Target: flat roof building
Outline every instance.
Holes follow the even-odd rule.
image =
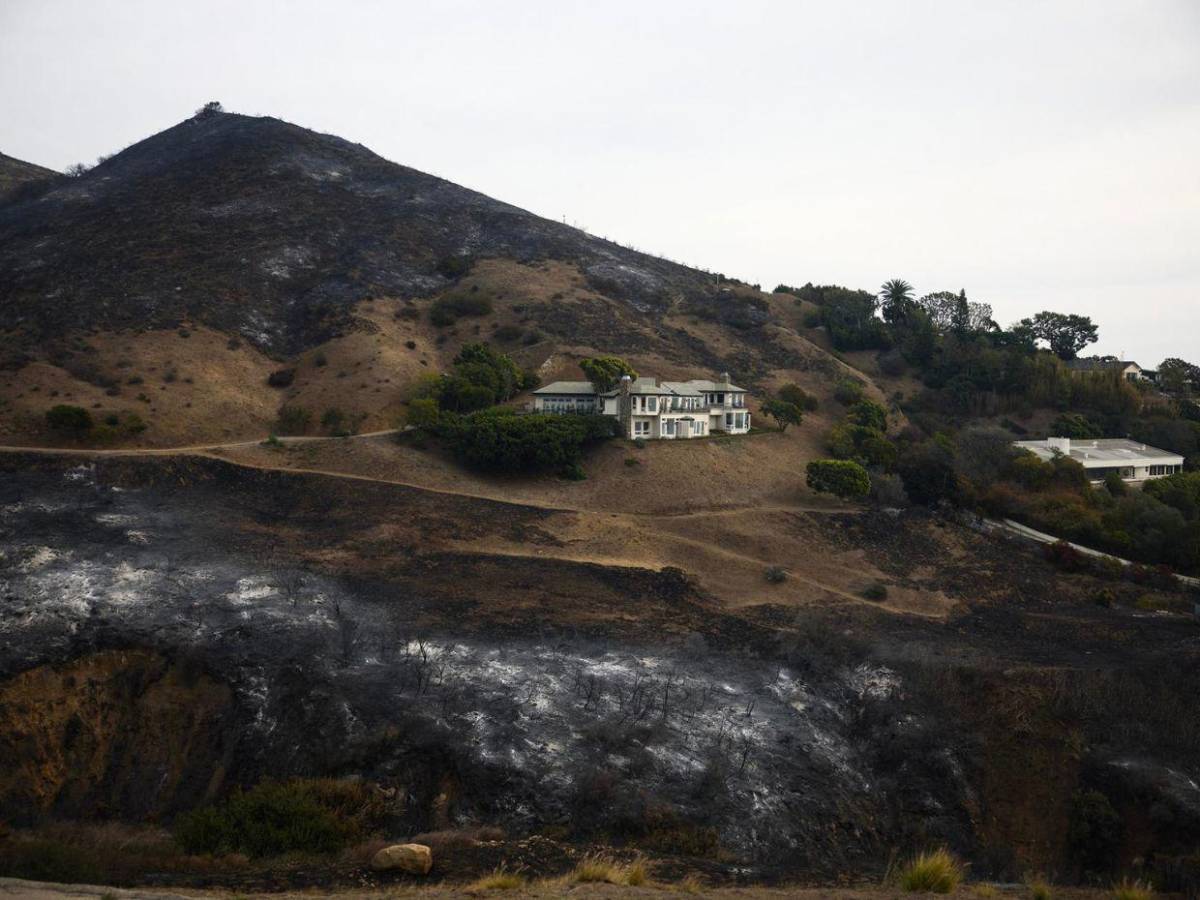
[[[1048,461],[1059,455],[1068,457],[1084,467],[1091,481],[1102,482],[1110,471],[1115,471],[1126,482],[1140,482],[1173,474],[1182,470],[1184,462],[1183,455],[1159,449],[1131,439],[1098,439],[1076,440],[1065,437],[1050,437],[1043,440],[1017,441],[1014,445],[1029,451],[1044,461]]]

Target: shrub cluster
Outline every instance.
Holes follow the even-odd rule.
[[[428,425],[435,424],[437,411],[464,413],[487,408],[510,399],[520,391],[536,386],[537,380],[535,373],[522,371],[511,358],[483,343],[472,343],[464,346],[453,362],[451,372],[444,375],[429,374],[417,384],[409,404],[409,424]],[[413,406],[421,401],[430,401],[432,405],[423,403],[416,411]]]
[[[806,467],[808,486],[815,491],[833,494],[843,499],[862,499],[869,495],[871,487],[870,476],[862,466],[852,460],[811,460]]]
[[[490,409],[465,415],[442,413],[433,429],[453,453],[468,465],[487,470],[514,473],[552,470],[571,475],[581,475],[579,467],[585,447],[614,436],[616,428],[615,419],[600,415],[553,415],[539,414],[523,415],[507,409]]]
[[[328,780],[297,780],[286,782],[265,781],[246,791],[237,790],[222,803],[198,808],[179,817],[175,830],[176,841],[185,852],[206,854],[241,853],[251,857],[269,857],[291,852],[331,853],[364,836],[380,823],[386,814],[385,808],[361,784]]]
[[[430,322],[435,326],[440,328],[453,325],[461,318],[486,316],[493,312],[493,303],[488,297],[468,292],[457,292],[442,296],[433,303],[430,309]]]

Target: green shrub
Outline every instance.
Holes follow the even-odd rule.
[[[437,327],[446,327],[454,324],[461,318],[486,316],[492,313],[493,307],[491,300],[487,297],[469,293],[455,293],[442,296],[433,303],[430,309],[430,322]]]
[[[276,434],[287,435],[301,435],[307,432],[311,424],[313,414],[308,410],[302,407],[290,405],[283,405],[278,411],[274,430]]]
[[[777,566],[770,566],[765,573],[765,577],[769,584],[780,584],[787,580],[787,572],[783,567]]]
[[[321,427],[331,434],[336,434],[345,430],[345,414],[338,408],[329,408],[323,414],[320,421]]]
[[[808,487],[818,492],[831,493],[843,499],[859,499],[869,495],[871,483],[867,471],[859,464],[850,460],[811,460],[806,467]]]
[[[469,272],[473,264],[473,260],[468,256],[457,255],[444,257],[438,261],[436,268],[437,272],[450,279],[460,278]]]
[[[559,471],[570,476],[582,473],[578,468],[584,447],[613,436],[615,428],[614,419],[600,415],[519,415],[510,410],[492,409],[467,415],[443,414],[436,427],[436,434],[445,440],[450,450],[467,464],[484,469],[507,472]]]
[[[408,405],[407,424],[419,428],[434,426],[438,423],[439,411],[435,400],[427,398],[420,398],[410,401]]]
[[[845,377],[838,380],[834,390],[834,398],[840,403],[846,406],[851,406],[863,399],[864,395],[864,389],[862,383],[852,378]]]
[[[862,591],[862,596],[866,599],[878,602],[888,599],[888,589],[883,583],[875,582]]]
[[[777,393],[778,398],[793,405],[806,412],[814,411],[820,406],[817,398],[807,392],[796,383],[788,383],[781,387]]]
[[[270,373],[267,380],[269,386],[277,388],[282,388],[290,386],[294,382],[295,374],[295,369],[291,368],[285,368]]]
[[[184,851],[195,854],[242,853],[251,857],[269,857],[291,852],[316,853],[335,853],[352,840],[361,837],[379,818],[379,810],[371,806],[362,786],[315,780],[283,782],[265,781],[246,791],[237,790],[221,804],[202,807],[181,815],[176,822],[175,839]]]
[[[780,432],[784,432],[789,425],[798,425],[802,422],[803,414],[801,408],[780,398],[769,398],[760,405],[762,413],[775,419],[777,428]]]
[[[527,377],[506,354],[501,354],[482,342],[464,346],[453,362],[452,372],[440,379],[435,378],[429,384],[428,394],[436,397],[441,408],[455,412],[470,412],[486,408],[514,397],[526,385]]]
[[[963,866],[945,848],[921,854],[907,863],[900,871],[899,883],[903,890],[911,892],[942,893],[951,893],[963,878]]]
[[[48,410],[45,414],[46,425],[53,430],[60,433],[75,436],[83,436],[94,428],[94,421],[89,411],[81,407],[67,404],[59,404]]]

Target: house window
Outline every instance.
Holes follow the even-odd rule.
[[[716,401],[718,405],[723,405],[725,396],[724,393],[718,393],[716,396]]]
[[[732,413],[725,413],[725,426],[727,429],[734,427],[734,417]]]
[[[671,419],[668,419],[663,421],[663,430],[664,436],[673,437],[675,434],[675,420]]]
[[[648,397],[646,400],[647,408],[649,412],[653,413],[657,412],[657,397]]]
[[[639,421],[634,421],[634,432],[635,436],[648,436],[650,432],[650,423],[647,421]]]

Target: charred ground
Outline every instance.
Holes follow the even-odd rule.
[[[769,602],[729,609],[689,572],[579,563],[562,558],[547,509],[306,475],[257,471],[216,461],[115,459],[87,462],[9,457],[3,483],[5,680],[0,687],[7,756],[21,760],[0,789],[4,814],[27,824],[56,818],[168,823],[180,810],[267,775],[358,777],[392,797],[392,835],[482,824],[587,843],[598,840],[687,856],[713,876],[830,878],[880,867],[892,848],[945,842],[973,858],[982,873],[1013,876],[1029,865],[1068,871],[1079,864],[1067,835],[1075,790],[1100,790],[1123,817],[1119,859],[1180,854],[1200,829],[1200,797],[1186,775],[1196,765],[1200,734],[1193,701],[1200,653],[1194,625],[1184,619],[1094,606],[1090,578],[1058,576],[1038,557],[919,514],[891,520],[848,514],[796,514],[815,547],[849,541],[904,578],[952,544],[966,545],[990,573],[987,586],[945,574],[959,605],[947,619],[903,616],[864,604],[802,609]],[[534,555],[469,552],[499,536]]]

